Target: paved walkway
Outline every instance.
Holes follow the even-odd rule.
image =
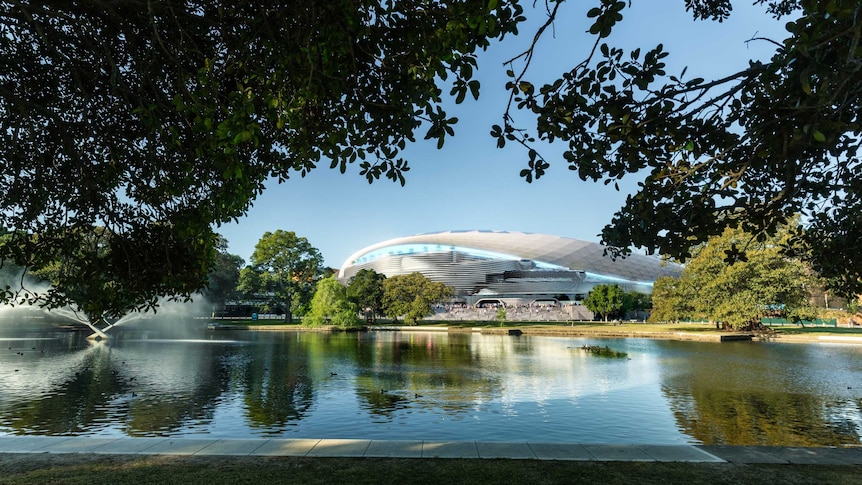
[[[862,465],[862,448],[825,448],[759,447],[673,445],[621,445],[564,443],[386,440],[290,439],[225,439],[23,436],[0,436],[0,453],[81,453],[159,455],[355,457],[378,458],[458,458],[489,459],[494,458],[584,461],[612,461],[746,463],[850,465]]]

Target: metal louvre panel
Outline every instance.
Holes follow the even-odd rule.
[[[438,281],[453,287],[458,294],[470,294],[478,286],[484,286],[488,274],[502,274],[506,271],[516,269],[517,261],[489,260],[463,260],[454,263],[451,252],[420,255],[399,255],[382,257],[370,262],[348,267],[338,278],[346,281],[362,269],[371,269],[388,277],[419,272],[433,281]]]
[[[366,247],[350,256],[341,268],[338,278],[345,282],[360,269],[368,268],[389,276],[418,272],[433,280],[452,286],[458,294],[473,294],[481,290],[504,293],[583,293],[596,284],[591,278],[566,281],[569,272],[587,272],[618,281],[621,286],[643,290],[660,276],[677,276],[681,270],[680,265],[663,263],[657,258],[636,254],[615,261],[603,254],[606,247],[590,242],[550,235],[494,231],[448,231],[396,238]],[[357,264],[352,263],[372,253],[392,246],[417,245],[455,247],[455,252],[436,250],[406,254],[382,255],[370,261]],[[571,271],[546,270],[526,271],[522,281],[513,272],[506,280],[503,273],[524,270],[520,260],[528,260],[567,268]],[[477,257],[468,253],[469,249],[498,253],[508,257],[495,259]],[[540,274],[549,280],[539,281]]]

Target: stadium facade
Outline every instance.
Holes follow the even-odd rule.
[[[497,300],[509,302],[557,299],[582,300],[593,287],[602,284],[617,284],[627,291],[651,293],[653,282],[661,276],[678,276],[681,266],[648,256],[636,254],[614,260],[604,254],[605,247],[592,242],[549,235],[514,232],[472,230],[428,233],[388,240],[362,249],[351,255],[340,268],[338,279],[345,283],[361,269],[371,269],[388,277],[418,272],[432,280],[441,282],[453,287],[457,296],[468,304]]]

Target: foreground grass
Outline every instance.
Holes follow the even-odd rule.
[[[862,466],[782,465],[756,465],[696,463],[584,462],[519,460],[307,458],[277,457],[190,457],[99,455],[0,454],[0,484],[28,484],[159,483],[168,484],[265,483],[269,482],[315,484],[346,483],[354,484],[423,483],[469,484],[516,483],[661,484],[674,483],[697,484],[858,484],[862,473]]]

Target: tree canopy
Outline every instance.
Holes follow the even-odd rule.
[[[766,62],[753,61],[740,70],[712,80],[697,77],[696,69],[666,72],[667,53],[662,44],[626,50],[613,46],[611,32],[626,28],[627,1],[601,0],[588,12],[594,43],[589,55],[555,81],[542,85],[531,83],[529,68],[510,71],[510,103],[502,124],[492,131],[501,147],[513,142],[529,147],[529,166],[520,173],[528,181],[541,177],[550,164],[534,147],[537,139],[566,143],[564,158],[581,179],[613,184],[634,173],[642,182],[602,232],[603,242],[626,252],[632,245],[685,260],[692,247],[737,226],[760,240],[776,233],[780,227],[798,214],[806,230],[787,242],[844,294],[862,293],[862,166],[858,157],[862,120],[862,25],[859,21],[862,5],[856,0],[754,0],[767,15],[787,21],[785,39],[751,39],[775,44],[775,55]],[[697,20],[724,21],[732,12],[732,0],[685,0],[685,6]],[[533,129],[525,129],[515,118],[519,109],[537,122]],[[744,253],[745,242],[727,256],[729,263]],[[549,26],[561,4],[553,4]],[[528,60],[536,50],[536,43],[524,56]]]
[[[338,282],[334,276],[321,279],[317,284],[315,292],[311,302],[309,313],[303,319],[303,324],[314,327],[329,324],[344,328],[355,328],[362,325],[358,315],[359,310],[356,304],[348,300],[346,288]]]
[[[676,323],[697,318],[691,298],[693,292],[687,281],[676,277],[660,277],[654,282],[652,298],[653,303],[648,320],[655,322],[667,322]]]
[[[375,321],[377,315],[382,313],[384,289],[384,283],[386,276],[371,269],[361,269],[355,275],[350,278],[347,288],[347,298],[359,307],[360,311],[364,313],[366,320]]]
[[[814,315],[809,303],[812,291],[822,283],[812,272],[809,265],[798,259],[783,257],[780,247],[793,235],[789,227],[783,225],[775,235],[761,242],[748,243],[749,249],[741,260],[729,265],[724,261],[735,246],[751,241],[751,235],[739,229],[726,229],[722,235],[713,237],[693,251],[694,255],[684,268],[679,278],[668,277],[659,279],[654,286],[652,321],[676,321],[692,318],[704,318],[726,328],[750,328],[759,326],[761,318],[771,316],[782,316],[793,319],[811,319]]]
[[[403,318],[406,323],[414,325],[421,319],[432,313],[434,304],[445,301],[454,294],[454,289],[440,282],[432,281],[420,273],[415,272],[405,275],[395,275],[384,280],[383,310],[387,316],[393,319]]]
[[[215,256],[214,264],[208,276],[208,283],[201,293],[215,306],[222,308],[226,301],[236,296],[239,283],[241,269],[244,265],[244,261],[240,256],[233,254],[227,253],[227,240],[220,236],[216,246],[217,252]]]
[[[322,256],[317,248],[311,245],[306,238],[298,236],[292,231],[277,230],[273,233],[268,231],[260,238],[251,257],[251,264],[249,269],[241,273],[243,290],[259,293],[270,293],[285,306],[287,320],[292,322],[292,312],[297,305],[294,297],[304,292],[311,296],[312,290],[322,272]]]
[[[478,95],[479,83],[473,79],[477,50],[516,30],[522,7],[512,2],[407,0],[236,2],[202,0],[116,1],[18,0],[0,3],[0,227],[14,230],[15,238],[0,247],[0,258],[30,269],[50,260],[75,282],[95,274],[116,290],[114,301],[98,301],[92,313],[116,315],[152,306],[159,295],[186,295],[203,286],[213,261],[216,238],[212,227],[242,216],[268,180],[306,174],[322,162],[342,171],[355,162],[369,182],[383,176],[402,183],[409,165],[398,154],[426,123],[422,136],[442,144],[456,121],[442,110],[444,81],[457,101]],[[63,280],[57,280],[54,295],[39,301],[50,307],[76,302]],[[92,246],[85,239],[97,225],[111,236]]]
[[[14,235],[0,244],[0,259],[29,269],[60,265],[53,292],[36,297],[40,305],[59,306],[90,298],[88,314],[113,316],[153,306],[160,295],[183,297],[204,286],[215,258],[216,226],[243,216],[268,179],[304,175],[323,163],[344,173],[352,163],[369,182],[382,177],[401,183],[410,167],[400,154],[418,135],[442,145],[458,120],[445,114],[446,94],[457,102],[479,95],[477,51],[517,31],[525,16],[521,0],[400,0],[236,2],[202,0],[116,1],[16,0],[0,3],[0,225]],[[755,0],[767,16],[788,20],[786,39],[758,39],[776,44],[775,56],[713,80],[667,72],[663,45],[625,50],[610,44],[612,31],[625,28],[627,1],[597,0],[588,12],[590,54],[547,84],[531,82],[530,61],[566,2],[548,0],[532,14],[548,16],[531,48],[513,59],[508,71],[511,96],[501,123],[490,131],[500,147],[513,143],[527,147],[528,165],[520,174],[529,182],[544,175],[549,163],[534,144],[539,141],[563,141],[565,163],[583,179],[613,184],[632,173],[644,181],[601,233],[603,242],[624,252],[632,245],[686,260],[692,247],[735,226],[763,240],[798,213],[805,228],[787,243],[843,294],[862,293],[862,169],[858,157],[862,80],[858,0]],[[694,20],[721,21],[732,13],[732,0],[684,0]],[[740,259],[747,245],[741,244],[727,259]],[[78,292],[82,280],[93,286],[92,291]]]
[[[615,284],[602,284],[594,287],[588,294],[583,303],[589,310],[606,321],[609,315],[624,308],[625,293],[623,289]]]

